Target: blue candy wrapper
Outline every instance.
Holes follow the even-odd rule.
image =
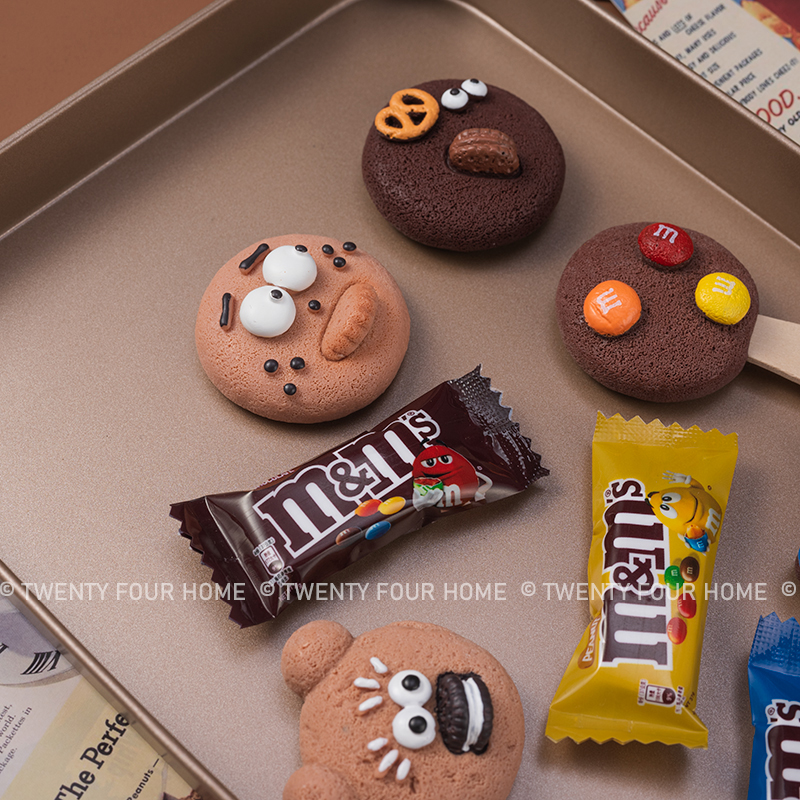
[[[776,613],[759,619],[748,663],[749,688],[752,719],[755,730],[752,752],[748,800],[785,800],[789,798],[800,798],[800,625],[793,617],[782,623]]]

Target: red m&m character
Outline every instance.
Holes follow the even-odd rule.
[[[486,492],[491,487],[491,481],[485,476],[478,474],[474,466],[464,457],[455,451],[443,445],[433,445],[424,449],[415,459],[412,466],[412,479],[415,484],[424,485],[434,479],[441,484],[441,491],[427,492],[428,501],[421,506],[432,505],[447,507],[461,505],[471,500],[483,500]],[[415,501],[415,507],[420,505]]]

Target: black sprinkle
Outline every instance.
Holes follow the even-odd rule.
[[[290,396],[295,394],[298,388],[292,383],[288,383],[284,385],[283,389],[285,393]]]
[[[454,96],[456,96],[460,93],[460,89],[456,88],[454,88],[450,90],[450,94]]]
[[[271,292],[271,296],[276,299],[281,299],[283,295],[281,291],[277,289],[273,289]]]
[[[479,83],[479,80],[474,78],[472,78],[468,80],[472,83]]]
[[[265,371],[269,373],[273,373],[277,371],[279,365],[278,361],[273,359],[269,359],[264,363],[264,367]]]
[[[303,369],[306,365],[304,359],[300,357],[293,357],[290,362],[290,367],[294,370],[299,370]]]
[[[342,268],[346,265],[346,261],[344,258],[340,257],[336,257],[333,261],[333,265],[338,268]]]
[[[252,254],[240,263],[239,268],[244,271],[249,270],[257,258],[264,252],[269,249],[269,245],[265,243],[261,243]]]
[[[296,245],[295,248],[297,251],[302,253],[307,252],[307,247],[303,245]]]
[[[343,249],[346,251],[352,251],[356,249],[356,245],[352,242],[351,241],[347,241],[343,243]]]
[[[311,311],[319,311],[321,307],[320,301],[316,300],[312,300],[308,302],[308,306]]]
[[[332,255],[334,252],[334,248],[329,244],[324,244],[322,247],[322,251],[327,255]]]
[[[231,294],[226,292],[222,297],[222,311],[220,319],[220,327],[226,327],[229,323],[229,310],[230,306]]]

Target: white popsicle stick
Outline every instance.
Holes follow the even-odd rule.
[[[800,324],[793,323],[769,317],[758,315],[749,346],[748,361],[778,374],[792,381],[800,383]]]

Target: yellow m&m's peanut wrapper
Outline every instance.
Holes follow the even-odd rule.
[[[702,643],[713,567],[737,455],[737,435],[671,425],[599,414],[593,442],[592,537],[588,566],[591,621],[573,655],[550,707],[545,735],[554,740],[561,739],[678,744],[706,748],[709,733],[695,711]]]

